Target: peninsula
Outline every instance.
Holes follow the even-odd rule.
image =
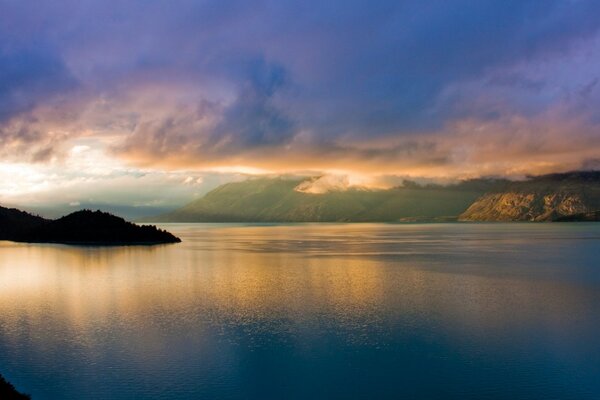
[[[172,234],[153,225],[137,225],[121,218],[102,211],[81,210],[55,220],[50,220],[15,209],[0,207],[0,240],[8,240],[17,242],[74,244],[87,245],[149,245],[156,244],[177,243],[182,240]]]
[[[12,384],[5,380],[1,374],[0,377],[0,398],[6,400],[25,400],[30,399],[30,396],[19,392],[16,389]]]

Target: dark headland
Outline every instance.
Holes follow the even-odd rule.
[[[81,210],[55,220],[50,220],[15,209],[0,207],[0,240],[8,240],[17,242],[74,244],[87,245],[149,245],[156,244],[177,243],[182,241],[172,234],[153,225],[137,225],[121,218],[102,211]]]
[[[7,400],[25,400],[30,399],[30,395],[23,394],[17,391],[15,387],[10,383],[6,381],[2,375],[0,375],[0,399]]]

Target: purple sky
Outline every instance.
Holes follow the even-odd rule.
[[[0,182],[0,203],[77,204],[89,202],[115,202],[122,205],[167,207],[183,203],[222,182],[256,173],[323,173],[350,177],[353,182],[385,186],[407,176],[450,179],[487,175],[522,176],[526,174],[600,168],[600,35],[600,2],[590,0],[534,1],[258,1],[108,1],[64,0],[42,1],[0,0]]]

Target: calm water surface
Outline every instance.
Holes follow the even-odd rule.
[[[182,244],[148,247],[92,248],[0,242],[0,372],[35,399],[253,399],[380,398],[509,399],[600,399],[600,224],[447,224],[415,225],[350,224],[251,225],[177,224],[163,226],[183,238]]]

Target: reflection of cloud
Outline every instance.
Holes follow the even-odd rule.
[[[171,318],[177,324],[194,324],[194,333],[211,324],[224,328],[220,333],[234,334],[235,328],[251,323],[272,333],[306,340],[306,327],[332,330],[351,341],[385,340],[399,322],[408,330],[429,326],[455,340],[472,342],[473,338],[495,338],[499,334],[511,336],[527,327],[543,325],[544,333],[557,339],[566,338],[565,324],[590,333],[594,332],[596,288],[579,280],[592,270],[591,256],[579,248],[556,246],[554,242],[517,238],[512,234],[493,233],[495,247],[490,247],[489,240],[465,240],[450,234],[450,245],[440,245],[440,238],[449,233],[442,227],[407,227],[332,224],[270,227],[215,227],[193,231],[180,226],[184,242],[178,246],[85,249],[0,243],[0,248],[5,256],[0,259],[0,310],[5,328],[1,332],[11,343],[31,336],[22,334],[22,330],[36,328],[42,339],[55,328],[66,327],[66,333],[77,336],[77,342],[97,336],[98,324],[122,328],[120,334],[130,333],[132,324],[141,328],[147,337],[165,338],[154,318]],[[62,312],[54,322],[48,315],[49,306]],[[515,259],[526,260],[525,266],[510,264]],[[147,348],[141,346],[135,349],[145,355]],[[62,324],[47,329],[49,321]],[[538,249],[532,256],[531,243]],[[534,254],[548,254],[543,260]],[[236,329],[248,335],[256,332]],[[571,263],[569,269],[563,263],[568,259]],[[554,273],[553,280],[548,277],[548,270]],[[440,251],[431,253],[432,244]],[[585,249],[594,250],[591,242]]]

